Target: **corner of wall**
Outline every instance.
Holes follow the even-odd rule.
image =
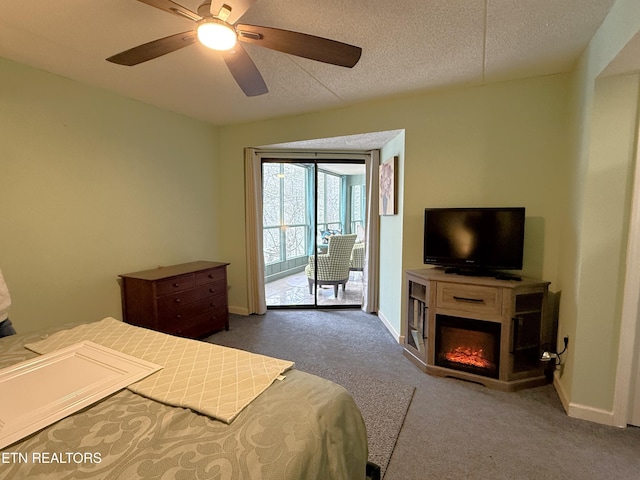
[[[382,311],[378,311],[378,317],[383,324],[391,334],[398,343],[403,344],[404,342],[404,338],[397,330],[394,325],[393,325]]]

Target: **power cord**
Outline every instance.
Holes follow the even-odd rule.
[[[564,342],[564,347],[562,351],[557,353],[559,356],[563,354],[567,349],[569,341],[569,337],[567,336],[565,336],[563,340]]]

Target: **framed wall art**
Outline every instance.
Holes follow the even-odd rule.
[[[395,215],[397,212],[396,174],[398,159],[397,155],[380,165],[379,174],[379,215]]]

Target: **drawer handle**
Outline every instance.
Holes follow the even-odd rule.
[[[213,274],[209,274],[208,277],[208,278],[213,279],[214,277],[214,275]]]
[[[215,293],[215,289],[214,288],[210,288],[209,291],[211,293]]]
[[[178,298],[174,300],[176,304],[177,303],[181,303],[182,300],[179,298]]]
[[[180,284],[179,283],[175,283],[174,282],[173,287],[177,287],[176,288],[180,286]]]
[[[211,307],[215,307],[217,305],[213,302],[211,302],[210,305]]]
[[[461,302],[474,303],[478,304],[479,303],[484,303],[484,299],[472,298],[465,297],[453,296],[454,300]]]

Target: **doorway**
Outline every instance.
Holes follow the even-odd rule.
[[[366,217],[366,170],[364,160],[290,159],[262,158],[262,224],[265,296],[267,308],[360,308],[363,300]]]

